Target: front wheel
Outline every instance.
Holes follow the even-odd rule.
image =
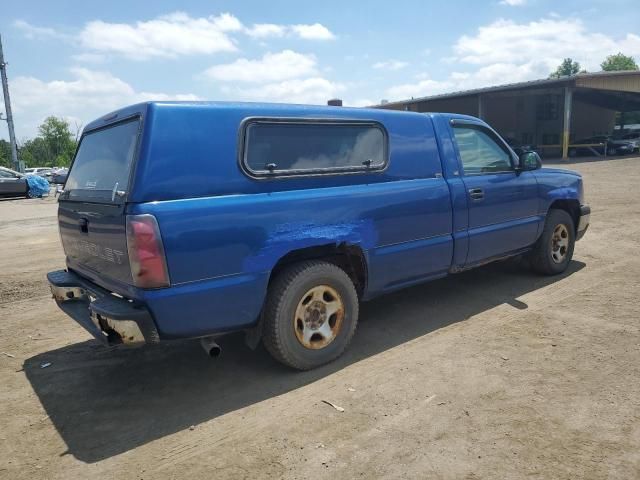
[[[288,366],[300,370],[309,370],[334,360],[345,351],[356,329],[359,308],[356,290],[349,276],[339,267],[331,263],[319,261],[306,261],[292,266],[279,273],[270,286],[264,313],[264,327],[263,342],[266,348],[275,359]]]
[[[555,275],[564,272],[568,266],[573,256],[575,241],[575,233],[574,222],[571,216],[565,210],[551,209],[547,215],[544,228],[541,236],[529,256],[531,266],[536,272],[547,275]]]

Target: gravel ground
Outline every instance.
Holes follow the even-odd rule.
[[[144,349],[104,349],[61,313],[50,298],[44,275],[64,264],[56,226],[54,199],[0,201],[0,423],[0,479],[170,478],[304,478],[315,479],[372,478],[484,478],[623,479],[640,478],[640,279],[638,186],[640,182],[640,157],[568,165],[584,174],[587,200],[592,206],[592,227],[577,247],[573,262],[565,276],[550,278],[536,276],[510,260],[380,298],[363,306],[358,332],[348,353],[335,363],[311,372],[297,373],[275,364],[263,349],[248,351],[239,335],[222,339],[223,355],[216,362],[206,357],[197,342],[180,342]],[[338,412],[322,400],[344,407]]]

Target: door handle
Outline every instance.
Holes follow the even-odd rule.
[[[78,221],[81,233],[88,233],[88,220],[85,218],[80,218]]]
[[[484,197],[484,191],[480,188],[479,188],[468,189],[469,195],[473,200],[482,200]]]

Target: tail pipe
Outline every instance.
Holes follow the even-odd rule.
[[[205,337],[201,339],[201,344],[207,355],[213,358],[217,358],[221,355],[222,351],[220,347],[215,340],[215,337]]]

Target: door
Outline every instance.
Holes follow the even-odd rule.
[[[517,172],[515,168],[515,159],[509,149],[496,133],[487,127],[478,123],[457,122],[452,126],[461,166],[462,177],[468,196],[468,216],[469,248],[466,263],[469,266],[525,248],[535,242],[540,218],[538,214],[537,183],[535,176],[530,172]]]
[[[17,175],[5,170],[0,169],[0,195],[5,195],[16,196],[26,194],[27,189],[26,185],[26,181],[24,177],[17,176]]]

